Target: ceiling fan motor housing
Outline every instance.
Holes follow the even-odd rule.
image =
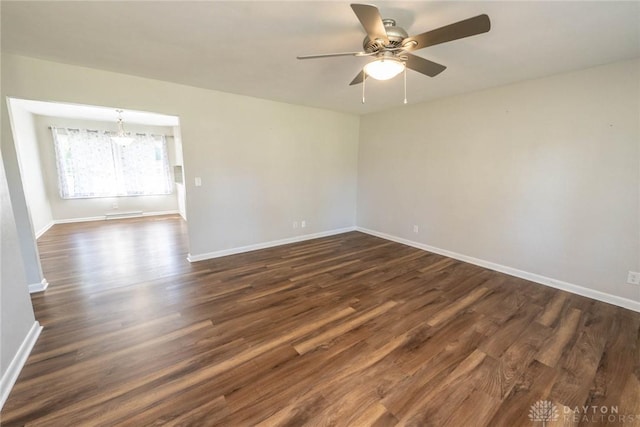
[[[388,37],[389,43],[385,45],[381,40],[373,40],[368,36],[365,37],[363,41],[363,48],[366,53],[376,53],[382,51],[387,48],[402,48],[402,41],[408,37],[408,33],[402,28],[396,25],[395,19],[383,19],[383,23]]]

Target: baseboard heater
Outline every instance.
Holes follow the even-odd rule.
[[[141,211],[131,211],[129,212],[124,212],[106,213],[105,215],[105,220],[118,219],[134,217],[139,217],[143,216],[143,212]]]

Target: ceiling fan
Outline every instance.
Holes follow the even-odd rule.
[[[363,41],[363,52],[346,52],[298,56],[297,59],[311,59],[342,56],[370,56],[376,59],[365,65],[362,71],[351,81],[350,85],[362,84],[368,76],[380,80],[386,80],[394,77],[408,68],[433,78],[445,70],[446,66],[436,63],[410,53],[412,51],[447,42],[483,33],[488,32],[491,26],[489,18],[486,14],[480,15],[429,31],[412,37],[392,19],[382,19],[379,10],[376,6],[365,4],[351,4],[352,9],[367,33]]]

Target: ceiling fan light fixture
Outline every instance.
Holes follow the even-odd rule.
[[[116,110],[118,117],[116,122],[118,127],[117,134],[111,137],[112,142],[124,146],[129,144],[133,142],[134,138],[130,136],[125,132],[124,127],[124,122],[122,118],[122,114],[123,110]]]
[[[125,146],[133,142],[135,138],[124,136],[111,136],[111,141],[115,143],[120,145]]]
[[[383,57],[364,65],[364,72],[369,76],[377,80],[388,80],[400,74],[405,68],[405,64],[401,60],[394,58]]]

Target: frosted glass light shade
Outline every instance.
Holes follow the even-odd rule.
[[[112,142],[113,142],[120,145],[127,145],[134,141],[134,137],[120,136],[112,136],[111,138]]]
[[[367,75],[378,80],[387,80],[393,78],[404,70],[405,66],[403,62],[394,58],[381,58],[369,63],[364,66],[364,70]]]

